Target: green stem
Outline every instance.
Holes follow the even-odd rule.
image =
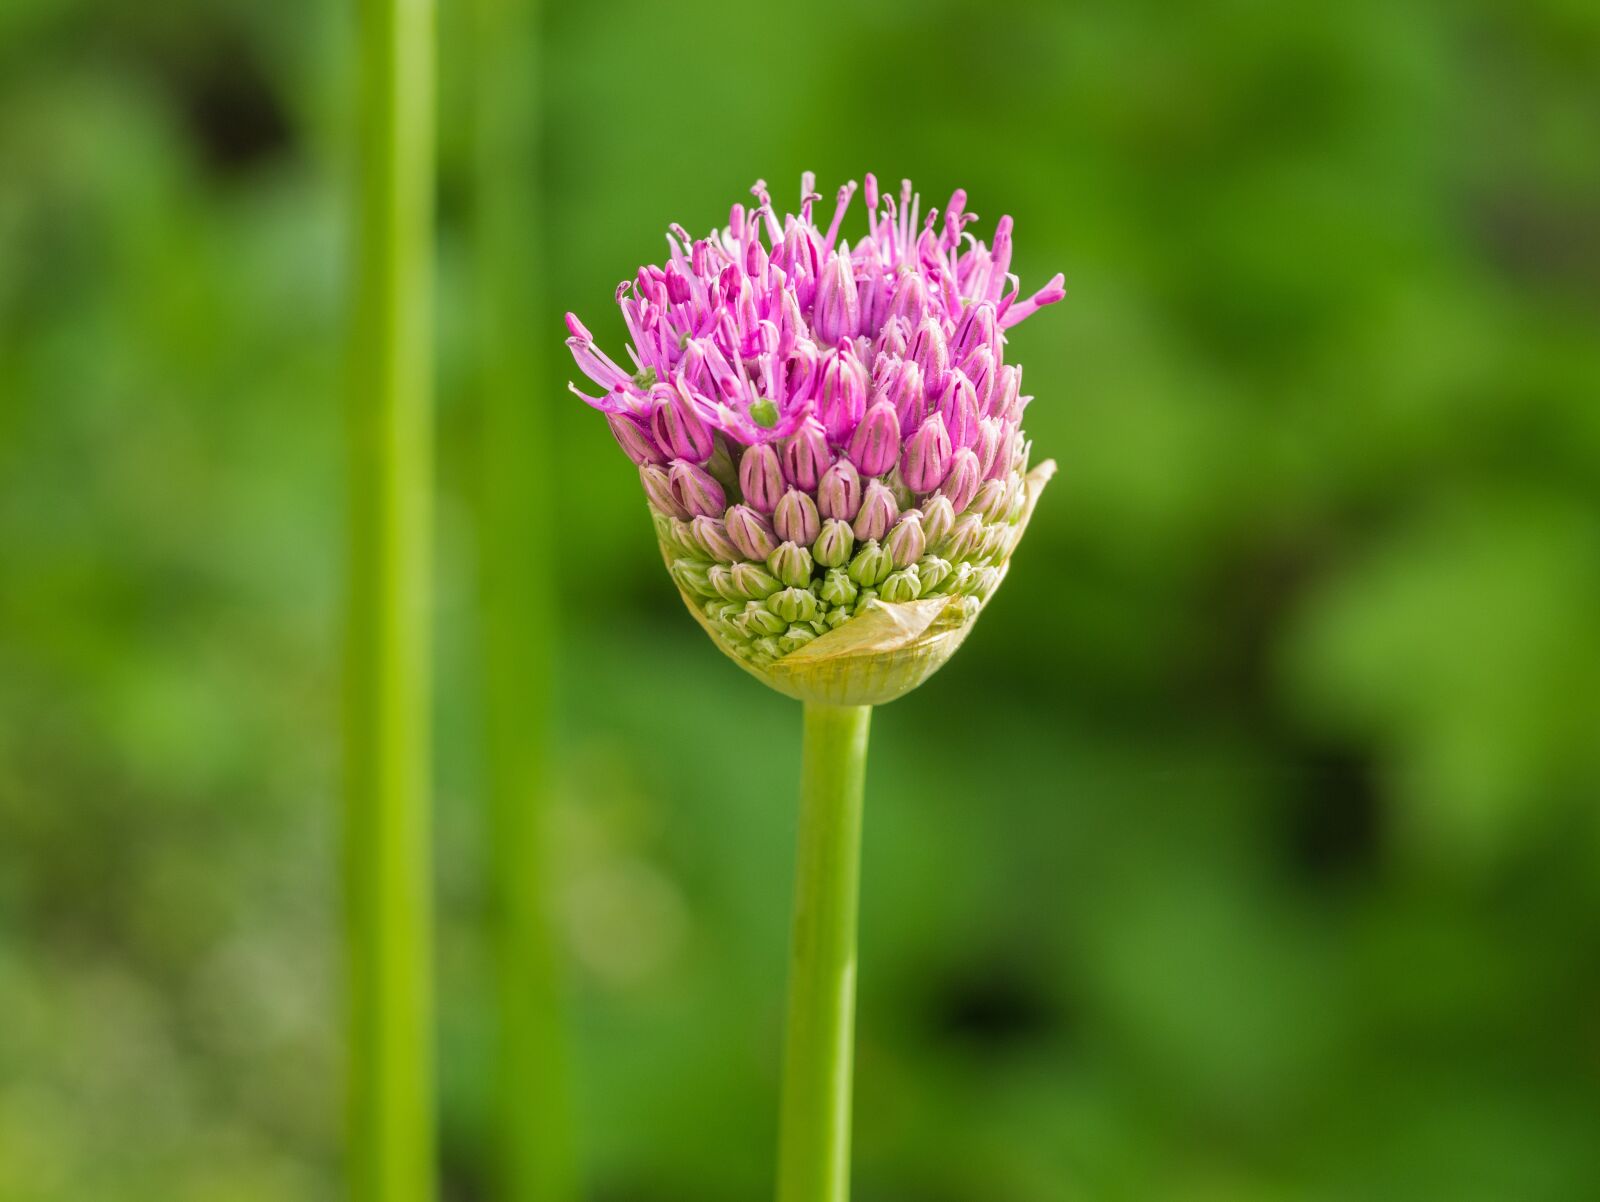
[[[871,708],[807,704],[804,713],[803,763],[778,1166],[777,1202],[846,1202],[848,1197],[858,894],[863,788]]]
[[[538,283],[542,276],[538,179],[539,37],[537,0],[476,0],[472,7],[473,267],[481,413],[480,559],[496,973],[495,1160],[500,1202],[569,1202],[576,1191],[559,961],[550,912],[548,843],[553,664],[556,635],[554,500],[544,429],[551,415],[541,339],[529,335],[547,325]]]
[[[349,1070],[349,1181],[355,1202],[423,1202],[432,1197],[434,1177],[430,910],[429,723],[431,456],[431,289],[433,153],[433,14],[431,0],[362,0],[360,8],[360,130],[354,302],[348,408],[350,541],[347,631],[345,877],[348,922]]]

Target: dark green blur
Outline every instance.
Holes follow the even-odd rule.
[[[669,219],[703,232],[760,176],[788,203],[809,167],[824,193],[865,171],[915,179],[927,204],[964,185],[984,235],[1009,210],[1025,290],[1064,270],[1070,296],[1015,332],[1036,455],[1060,462],[1008,580],[959,656],[918,693],[877,713],[868,772],[855,1148],[857,1202],[1581,1202],[1600,1193],[1600,9],[1571,0],[1295,5],[832,3],[777,9],[640,1],[550,6],[545,23],[543,222],[524,231],[543,263],[539,409],[560,479],[560,896],[582,1158],[591,1202],[756,1202],[772,1188],[800,709],[739,673],[688,618],[661,566],[634,476],[597,417],[567,395],[560,310],[572,307],[620,358],[615,283],[662,253]],[[11,1202],[326,1202],[339,1196],[338,638],[343,545],[341,362],[349,255],[351,33],[346,7],[301,0],[12,0],[0,7],[0,1197]],[[474,492],[479,461],[466,229],[472,177],[464,13],[443,4],[438,589],[439,996],[445,1198],[488,1200],[490,1023]]]

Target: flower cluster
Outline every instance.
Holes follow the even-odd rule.
[[[1006,330],[1063,295],[1061,275],[1025,299],[1010,272],[1012,219],[1001,218],[990,247],[971,236],[963,191],[919,222],[920,201],[906,181],[897,200],[866,175],[867,235],[851,246],[840,233],[857,184],[843,186],[825,231],[812,221],[817,196],[809,172],[803,180],[800,214],[778,217],[763,183],[754,187],[755,206],[734,205],[727,228],[698,240],[672,225],[668,264],[644,267],[616,293],[631,340],[629,371],[604,354],[575,316],[568,314],[569,345],[579,367],[604,392],[577,396],[604,412],[615,438],[639,470],[666,560],[685,599],[724,649],[758,672],[877,606],[953,597],[957,621],[969,621],[1000,580],[1030,505],[1020,366],[1005,362]]]

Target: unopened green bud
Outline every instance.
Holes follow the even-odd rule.
[[[810,551],[794,542],[784,542],[767,558],[767,566],[775,577],[785,585],[794,588],[804,588],[809,584],[814,565]]]
[[[994,479],[986,481],[981,485],[968,508],[979,513],[988,521],[997,521],[1007,508],[1008,502],[1006,483],[1002,480]]]
[[[719,562],[730,564],[739,560],[743,556],[728,537],[723,519],[700,515],[692,519],[690,526],[693,539],[711,558]]]
[[[711,456],[704,466],[706,471],[721,484],[726,494],[732,496],[736,491],[737,471],[728,446],[724,438],[719,437],[715,439]]]
[[[821,533],[813,546],[813,555],[816,562],[826,568],[839,568],[849,562],[854,548],[854,537],[850,523],[837,519],[829,519],[823,522]]]
[[[779,582],[769,571],[757,564],[746,562],[734,564],[730,571],[731,582],[737,594],[741,597],[749,599],[765,598],[780,588]]]
[[[1004,576],[1006,562],[1053,464],[1024,479],[1008,467],[997,488],[982,480],[971,486],[968,511],[957,515],[947,494],[922,492],[918,509],[909,509],[910,496],[895,501],[901,512],[878,539],[844,539],[844,516],[832,514],[825,539],[822,516],[807,493],[791,488],[785,513],[768,518],[766,506],[779,485],[762,476],[762,489],[745,488],[733,508],[682,504],[664,506],[651,497],[655,529],[672,576],[691,612],[721,649],[752,674],[787,695],[818,704],[877,705],[906,693],[944,662]],[[696,462],[686,464],[700,474],[691,481],[710,497],[721,485]],[[871,478],[898,493],[895,470]],[[828,637],[859,621],[848,636]],[[691,524],[686,507],[702,520]]]
[[[975,558],[997,561],[1004,561],[1009,550],[1010,538],[1013,528],[1003,523],[995,523],[985,527]]]
[[[949,533],[954,524],[956,515],[948,498],[941,494],[928,497],[922,505],[924,535],[929,546],[937,547]]]
[[[714,564],[709,568],[707,573],[709,582],[711,586],[719,596],[729,601],[743,600],[733,582],[731,569],[723,564]]]
[[[849,576],[860,585],[869,586],[881,583],[893,570],[893,562],[875,540],[867,540],[851,561],[848,570]]]
[[[703,562],[686,558],[674,560],[671,566],[671,572],[683,587],[693,593],[702,597],[710,597],[715,595],[715,590],[708,577],[708,565]]]
[[[955,562],[967,560],[976,553],[983,534],[983,521],[977,514],[968,513],[961,516],[941,544],[936,547],[938,554]]]
[[[765,604],[772,613],[790,623],[809,620],[819,612],[817,600],[808,589],[792,587],[780,591],[767,598]]]
[[[787,623],[769,610],[761,602],[751,601],[746,605],[745,609],[738,619],[746,628],[752,639],[768,635],[775,636],[783,632],[787,627]]]
[[[920,594],[921,588],[915,567],[892,572],[885,580],[881,588],[881,597],[885,602],[902,603],[916,600]]]
[[[946,560],[936,556],[929,555],[922,558],[917,562],[918,576],[921,584],[923,595],[931,595],[949,580],[953,570],[951,564]]]
[[[697,559],[705,557],[705,553],[693,536],[689,521],[677,518],[669,518],[670,530],[669,545],[682,555]]]
[[[822,601],[832,606],[848,606],[853,603],[859,590],[856,582],[852,580],[847,572],[837,567],[828,572],[821,586],[820,595]]]
[[[903,511],[913,507],[916,503],[916,495],[903,480],[898,464],[882,479],[892,494],[899,509]]]
[[[807,625],[796,624],[789,627],[786,633],[778,638],[779,647],[787,653],[798,649],[813,641],[818,637],[817,633]]]
[[[916,562],[923,554],[926,548],[926,540],[920,512],[914,510],[902,515],[884,543],[885,550],[897,568],[903,568]]]

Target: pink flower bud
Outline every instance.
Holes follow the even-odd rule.
[[[860,476],[853,464],[848,459],[841,459],[829,468],[818,485],[817,494],[817,503],[822,517],[851,521],[855,518],[862,502],[862,486]]]
[[[989,415],[1015,421],[1020,417],[1020,413],[1016,412],[1019,398],[1021,379],[1021,368],[1015,365],[1007,365],[1000,368],[996,384],[991,399]]]
[[[953,509],[959,514],[971,503],[982,481],[982,474],[977,456],[970,448],[961,448],[954,453],[948,476],[940,488],[941,494],[949,498]]]
[[[703,417],[682,382],[674,384],[658,384],[651,392],[657,403],[651,419],[652,434],[657,445],[674,458],[701,465],[709,459],[713,448],[712,428]]]
[[[901,360],[898,371],[885,393],[885,398],[894,406],[899,422],[899,429],[902,436],[910,435],[922,422],[928,411],[921,370],[913,360]]]
[[[869,408],[850,439],[848,446],[848,455],[862,474],[868,476],[878,476],[888,471],[898,459],[900,448],[900,422],[894,406],[887,401],[878,401]]]
[[[745,502],[761,513],[768,514],[772,513],[784,490],[778,452],[771,444],[756,444],[745,449],[740,460],[739,471],[740,488]]]
[[[667,458],[657,446],[647,431],[631,416],[618,413],[606,413],[606,420],[617,442],[632,461],[637,465],[665,463]]]
[[[725,521],[728,537],[744,556],[753,560],[764,560],[775,548],[778,541],[771,523],[748,505],[736,505],[727,511]]]
[[[859,318],[857,330],[862,333],[880,330],[887,314],[891,296],[891,289],[888,277],[881,274],[881,265],[873,263],[868,266],[865,277],[856,279],[859,301]]]
[[[781,459],[784,477],[790,485],[809,492],[815,489],[823,474],[835,459],[829,448],[826,433],[821,423],[812,417],[807,417],[783,445]]]
[[[942,484],[950,468],[953,451],[951,441],[942,416],[937,411],[924,420],[905,446],[901,463],[902,477],[909,488],[916,493],[932,492]]]
[[[950,365],[950,358],[943,333],[937,321],[931,316],[924,319],[917,328],[908,349],[908,356],[916,362],[922,373],[926,395],[932,398],[939,396],[944,389]]]
[[[844,443],[861,419],[866,401],[864,373],[852,349],[829,352],[823,366],[818,399],[818,414],[831,445],[838,446]]]
[[[992,417],[979,418],[977,438],[974,447],[979,459],[980,468],[986,480],[991,478],[990,473],[999,452],[1001,440],[1004,436],[1004,426],[1002,422]]]
[[[641,483],[652,506],[660,512],[674,518],[687,519],[688,513],[678,501],[671,487],[668,470],[660,465],[646,464],[640,466],[639,472]]]
[[[883,326],[874,347],[875,352],[879,357],[887,356],[893,359],[904,358],[908,347],[911,328],[905,319],[891,316]]]
[[[1019,451],[1018,444],[1020,439],[1015,425],[1009,421],[1001,421],[994,460],[985,473],[985,479],[1002,479],[1011,473],[1016,463]]]
[[[891,491],[879,481],[873,480],[867,486],[852,528],[856,538],[863,540],[885,538],[899,514],[898,506]]]
[[[944,418],[950,433],[952,446],[958,449],[973,446],[977,440],[979,415],[973,386],[960,371],[952,371],[945,389],[938,401],[939,411]]]
[[[985,300],[968,306],[962,316],[953,336],[951,349],[953,358],[960,362],[979,347],[988,347],[995,358],[999,359],[999,337],[994,306]]]
[[[979,346],[961,361],[961,371],[973,385],[979,415],[989,416],[992,396],[998,377],[997,360],[988,346]]]
[[[815,280],[818,270],[819,254],[815,239],[807,225],[797,221],[790,221],[782,247],[782,266],[792,280],[798,283],[807,280]]]
[[[836,345],[841,338],[854,337],[858,330],[860,313],[858,292],[850,262],[845,256],[834,254],[823,268],[817,290],[813,323],[819,341],[826,345]]]
[[[795,347],[800,335],[807,329],[796,298],[793,292],[786,289],[783,293],[778,309],[776,351],[780,358],[786,358]]]
[[[777,537],[787,542],[808,546],[816,540],[820,531],[821,518],[816,503],[809,494],[791,488],[779,502],[774,514],[774,527]]]
[[[689,301],[691,294],[691,288],[688,280],[675,264],[666,270],[665,277],[665,284],[668,302],[673,305],[679,305]]]
[[[669,479],[672,495],[688,515],[721,516],[726,506],[725,495],[720,485],[702,467],[683,459],[675,459],[670,466]]]
[[[920,272],[903,272],[896,286],[889,310],[890,319],[901,318],[912,328],[916,328],[926,313],[927,307],[926,287]]]

